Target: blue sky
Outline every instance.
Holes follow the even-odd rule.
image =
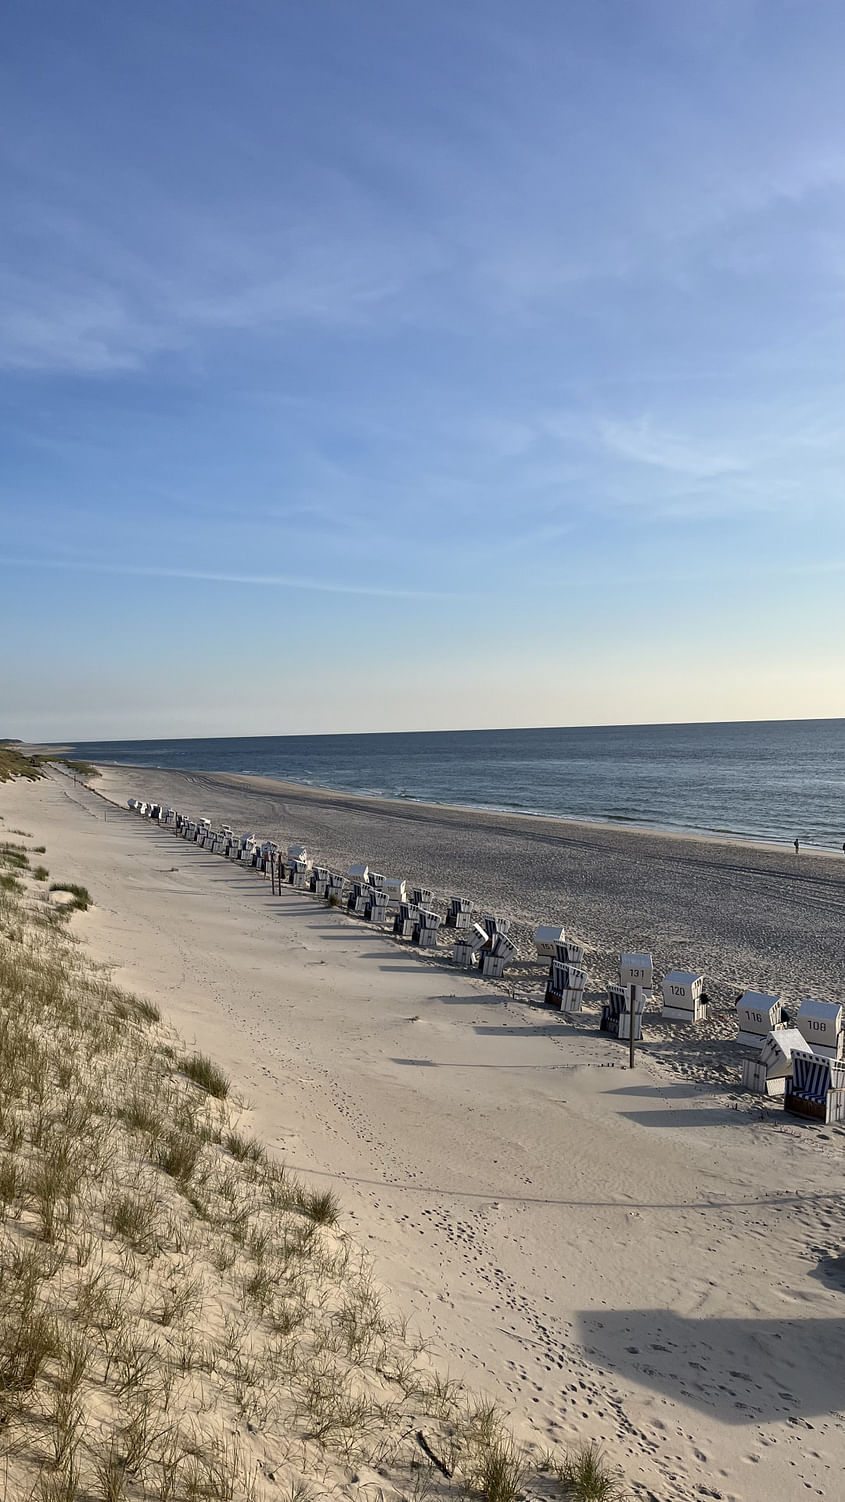
[[[0,59],[0,188],[7,231],[0,245],[0,568],[6,617],[0,733],[77,738],[845,715],[845,89],[845,6],[825,0],[578,0],[307,0],[148,0],[136,7],[83,0],[11,0],[4,13]]]

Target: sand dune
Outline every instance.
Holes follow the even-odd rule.
[[[49,841],[52,867],[90,887],[96,907],[75,921],[98,957],[118,962],[117,979],[157,999],[178,1028],[225,1062],[254,1103],[256,1126],[296,1167],[335,1187],[382,1277],[453,1370],[505,1402],[518,1433],[549,1441],[598,1438],[623,1469],[634,1496],[662,1501],[708,1497],[763,1502],[836,1495],[845,1452],[840,1353],[845,1293],[837,1268],[843,1232],[843,1131],[801,1125],[735,1090],[739,1054],[728,1041],[647,1026],[652,1041],[631,1073],[618,1046],[598,1035],[589,1016],[576,1028],[517,997],[426,959],[299,893],[270,894],[269,884],[138,820],[58,775],[41,785],[3,789],[3,813]],[[389,870],[487,899],[528,923],[559,915],[594,947],[590,966],[601,979],[621,945],[653,947],[657,963],[702,962],[724,997],[748,983],[840,995],[845,868],[822,856],[795,863],[777,851],[442,811],[408,810],[222,779],[120,771],[107,773],[106,791],[160,793],[178,806],[283,838],[301,838],[333,862],[364,855]],[[540,992],[537,967],[525,970],[524,995]],[[722,1084],[703,1085],[715,1059],[721,1061]]]

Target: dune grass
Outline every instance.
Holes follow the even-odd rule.
[[[520,1502],[533,1468],[492,1405],[475,1399],[441,1372],[382,1302],[365,1255],[345,1231],[335,1191],[303,1183],[246,1130],[227,1076],[211,1058],[185,1049],[161,1021],[156,1004],[129,995],[105,979],[50,911],[42,890],[22,871],[18,891],[0,894],[0,1453],[6,1495],[42,1502],[121,1502],[155,1498],[163,1502],[306,1502],[349,1495],[351,1467],[378,1470],[387,1496],[452,1501]],[[608,1502],[620,1492],[597,1490],[604,1463],[590,1450],[556,1460],[547,1472],[562,1500]]]
[[[73,900],[62,905],[60,911],[64,914],[70,915],[73,911],[86,911],[92,904],[92,899],[87,887],[78,884],[66,882],[52,882],[49,888],[50,893],[56,892],[68,894]]]
[[[180,1065],[182,1072],[197,1085],[208,1094],[223,1101],[229,1095],[230,1081],[224,1071],[207,1056],[197,1053],[182,1059]]]
[[[36,780],[44,776],[40,763],[39,758],[24,756],[11,745],[0,743],[0,783],[17,778],[23,778],[29,780]]]

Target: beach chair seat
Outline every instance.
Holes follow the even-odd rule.
[[[470,899],[452,896],[449,901],[445,922],[446,926],[455,929],[465,929],[469,928],[471,921],[472,904]]]
[[[395,878],[387,877],[385,883],[385,888],[392,903],[397,904],[406,900],[406,884],[404,878]]]
[[[803,1054],[795,1054],[793,1061],[793,1076],[787,1081],[784,1099],[784,1110],[789,1113],[823,1121],[826,1125],[845,1121],[845,1065],[836,1061]]]
[[[429,909],[432,901],[433,895],[432,890],[419,887],[412,887],[410,897],[411,904],[422,909]]]
[[[369,868],[367,863],[356,863],[350,866],[348,873],[348,879],[353,882],[367,884],[369,877]]]
[[[688,1023],[699,1021],[706,1016],[707,1004],[703,991],[704,981],[703,973],[676,971],[668,972],[664,977],[662,984],[662,1004],[661,1015],[663,1019]]]
[[[561,926],[539,925],[535,931],[534,940],[538,958],[554,958],[556,946],[565,943],[565,929]]]

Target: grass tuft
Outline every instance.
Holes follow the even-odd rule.
[[[296,1197],[298,1207],[310,1220],[319,1225],[334,1225],[338,1221],[340,1213],[340,1205],[337,1197],[333,1190],[309,1191],[302,1189]]]
[[[624,1492],[618,1479],[608,1464],[600,1447],[593,1442],[576,1447],[568,1452],[562,1460],[553,1466],[554,1473],[565,1491],[567,1502],[624,1502]]]
[[[230,1081],[225,1072],[206,1055],[198,1053],[181,1059],[180,1066],[183,1073],[208,1094],[220,1100],[226,1099],[229,1093]]]

